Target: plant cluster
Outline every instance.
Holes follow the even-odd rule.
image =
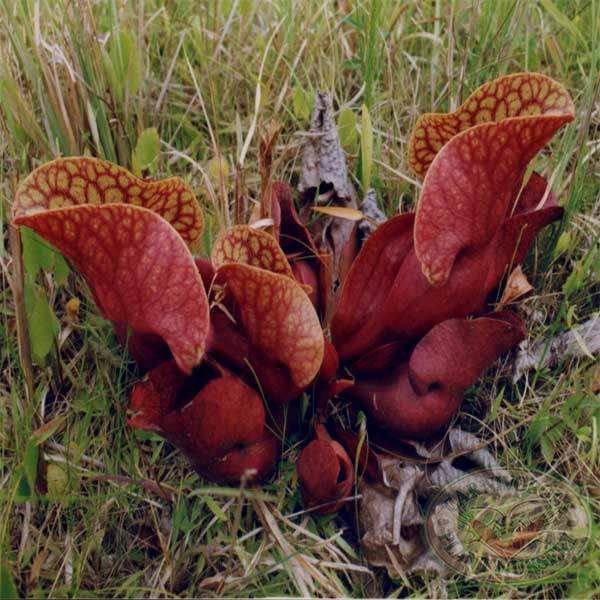
[[[284,437],[300,425],[289,407],[307,392],[312,399],[315,438],[299,453],[298,472],[305,503],[322,513],[336,511],[351,493],[355,480],[354,460],[371,477],[378,477],[376,454],[349,431],[332,426],[328,420],[339,398],[367,414],[369,435],[383,449],[402,439],[427,439],[448,424],[465,394],[489,365],[527,335],[517,313],[495,309],[493,299],[510,273],[519,265],[538,232],[563,215],[545,179],[527,167],[560,127],[574,119],[573,101],[561,85],[541,74],[521,73],[494,80],[477,89],[454,113],[422,115],[409,143],[409,164],[424,183],[415,213],[400,214],[379,225],[366,240],[360,240],[358,225],[347,226],[337,257],[323,250],[320,236],[297,209],[289,183],[265,181],[261,202],[270,220],[234,226],[219,233],[208,258],[196,256],[205,219],[190,187],[182,179],[144,180],[111,163],[84,157],[62,158],[40,166],[20,185],[13,204],[14,224],[29,227],[64,254],[87,281],[101,314],[113,323],[116,335],[148,377],[135,385],[129,403],[131,426],[159,433],[185,453],[197,471],[209,479],[229,482],[266,477],[276,464]]]

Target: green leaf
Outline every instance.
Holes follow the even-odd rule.
[[[129,95],[135,95],[139,89],[140,85],[140,72],[139,55],[136,46],[136,41],[130,30],[125,29],[120,32],[121,41],[122,67],[122,72],[124,79],[128,84],[128,89]]]
[[[341,111],[338,120],[338,132],[341,144],[347,150],[351,152],[355,150],[358,139],[357,121],[356,116],[352,110],[348,107],[344,107]]]
[[[24,473],[31,491],[35,490],[35,484],[37,476],[39,454],[39,450],[38,446],[35,442],[35,440],[30,440],[27,444],[25,452],[25,456],[23,464],[24,468]]]
[[[361,67],[362,67],[362,61],[360,57],[356,57],[358,58],[349,59],[345,60],[342,64],[342,70],[348,70],[348,71],[357,69]]]
[[[549,465],[552,465],[554,458],[556,450],[552,440],[547,435],[543,435],[540,440],[540,446],[542,454],[544,458]]]
[[[363,193],[369,189],[371,183],[371,179],[373,155],[373,132],[371,120],[367,106],[364,103],[362,107],[361,140],[361,176]]]
[[[142,169],[138,160],[135,150],[132,152],[131,161],[131,169],[133,174],[138,177],[142,177]]]
[[[123,29],[116,35],[111,36],[103,56],[103,68],[110,83],[113,96],[122,104],[125,100],[126,94],[130,97],[136,94],[140,86],[140,69],[139,56],[135,38],[129,30]]]
[[[15,585],[11,574],[8,568],[4,563],[0,563],[0,598],[5,599],[16,599],[20,598],[20,596]]]
[[[47,465],[47,484],[48,488],[47,493],[48,497],[54,500],[58,500],[63,499],[69,488],[69,476],[65,469],[61,465],[52,463]]]
[[[15,475],[17,478],[17,484],[15,496],[15,502],[22,503],[31,500],[35,494],[35,484],[37,476],[37,472],[39,455],[39,449],[34,440],[30,440],[27,444],[23,461],[15,471]]]
[[[106,50],[102,55],[102,69],[106,75],[107,79],[110,84],[110,87],[114,94],[120,93],[119,82],[115,68],[115,63],[113,57]]]
[[[21,236],[23,247],[23,260],[26,272],[33,280],[41,270],[54,270],[56,283],[62,286],[66,281],[70,270],[66,261],[62,255],[32,230],[26,227],[21,227]]]
[[[296,87],[294,91],[293,100],[293,110],[294,114],[298,119],[303,120],[307,120],[310,116],[310,106],[305,93],[300,87]]]
[[[21,466],[15,471],[15,475],[18,481],[16,489],[15,498],[15,503],[23,503],[32,499],[33,491],[28,482],[26,475],[22,466]]]
[[[158,158],[160,150],[160,139],[156,128],[148,128],[140,134],[135,150],[135,156],[141,170],[150,169]]]
[[[572,240],[572,236],[570,231],[564,231],[559,237],[554,249],[554,258],[556,258],[564,252],[570,248]]]
[[[504,398],[504,387],[502,387],[499,393],[496,397],[492,402],[491,406],[487,420],[488,423],[494,421],[498,413],[499,407],[502,402]]]
[[[64,258],[60,253],[55,253],[55,262],[54,271],[56,284],[60,286],[66,284],[68,276],[70,271],[68,264]]]
[[[222,522],[226,522],[227,518],[225,514],[221,508],[211,496],[205,496],[204,500],[207,506],[216,517]]]
[[[23,248],[23,260],[26,272],[34,278],[41,269],[50,270],[54,264],[54,258],[55,252],[44,239],[39,236],[32,230],[26,227],[21,227],[21,236]]]
[[[37,286],[33,277],[26,275],[24,279],[24,300],[25,308],[28,319],[29,319],[35,305],[37,296]]]
[[[59,323],[44,293],[40,293],[36,299],[29,317],[29,324],[32,356],[37,365],[41,365],[52,348],[55,338],[59,331]]]
[[[581,42],[584,48],[588,48],[588,42],[576,25],[562,12],[558,8],[551,0],[539,0],[544,10],[551,15],[554,20],[570,34],[572,38],[577,39]]]

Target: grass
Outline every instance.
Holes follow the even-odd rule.
[[[406,142],[417,117],[424,111],[453,109],[478,85],[497,76],[522,70],[542,71],[561,81],[573,95],[579,115],[536,160],[535,168],[550,178],[567,215],[560,227],[542,237],[524,267],[537,292],[519,305],[533,340],[575,327],[598,311],[600,266],[600,101],[598,96],[600,5],[596,0],[465,2],[285,0],[281,2],[164,0],[130,2],[75,0],[0,0],[0,206],[4,244],[0,245],[2,336],[0,395],[1,565],[3,590],[33,597],[244,596],[429,596],[439,594],[435,576],[412,576],[396,581],[362,564],[352,519],[342,517],[314,518],[302,511],[293,463],[301,439],[293,439],[273,479],[259,490],[219,488],[201,481],[172,447],[155,437],[134,432],[125,426],[124,403],[136,375],[94,307],[81,280],[50,252],[37,253],[31,240],[24,282],[35,365],[31,373],[20,364],[16,319],[23,302],[13,302],[16,263],[8,244],[11,199],[15,184],[39,163],[60,155],[90,154],[136,169],[136,147],[142,131],[155,126],[161,139],[160,155],[148,171],[153,175],[178,174],[191,181],[209,216],[212,233],[231,216],[234,193],[234,165],[241,167],[250,199],[260,192],[257,131],[273,119],[282,127],[277,178],[297,181],[303,130],[307,128],[313,94],[318,88],[331,92],[336,112],[348,106],[360,120],[362,103],[368,107],[374,138],[372,183],[387,214],[413,208],[419,192],[406,165]],[[570,479],[589,500],[595,523],[593,539],[578,565],[549,581],[516,589],[448,576],[444,586],[449,597],[589,597],[600,594],[600,489],[598,365],[586,357],[541,370],[512,386],[504,368],[491,371],[470,394],[459,416],[460,423],[487,440],[501,463],[556,471]],[[48,495],[35,492],[36,466],[40,448],[52,481]],[[348,149],[350,169],[360,190],[359,139]],[[68,302],[74,295],[83,301],[77,313]],[[220,155],[229,168],[214,168]]]

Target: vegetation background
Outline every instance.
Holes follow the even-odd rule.
[[[537,292],[519,305],[534,340],[576,327],[598,312],[600,267],[600,104],[598,96],[600,4],[597,0],[401,1],[365,0],[216,0],[0,0],[0,218],[2,223],[0,433],[0,596],[60,597],[297,596],[305,584],[314,596],[432,596],[548,598],[569,596],[587,598],[600,595],[600,456],[600,369],[590,357],[535,371],[516,385],[509,383],[509,359],[472,389],[458,419],[484,439],[501,463],[541,468],[565,475],[589,500],[595,520],[594,536],[579,563],[549,581],[519,588],[472,581],[450,574],[443,583],[430,574],[394,580],[362,564],[353,516],[314,518],[302,511],[293,463],[301,441],[290,445],[274,479],[259,490],[214,487],[201,481],[177,452],[159,438],[126,428],[124,404],[136,375],[92,303],[85,286],[60,257],[31,237],[24,237],[24,287],[20,294],[17,263],[8,246],[11,198],[16,183],[37,165],[56,156],[85,154],[105,158],[151,176],[178,174],[191,181],[210,217],[209,237],[227,217],[233,195],[235,165],[242,165],[250,198],[260,191],[256,131],[273,119],[283,127],[278,147],[280,179],[296,181],[314,93],[319,89],[332,93],[336,118],[343,112],[341,134],[358,190],[362,190],[360,147],[362,104],[370,114],[374,143],[368,162],[379,202],[389,215],[414,207],[419,187],[406,165],[406,143],[420,113],[453,109],[477,86],[500,75],[524,70],[544,72],[565,84],[575,100],[578,116],[536,160],[536,169],[548,176],[567,214],[561,226],[543,235],[524,267]],[[16,315],[20,307],[26,308],[33,366],[19,360]],[[36,489],[36,469],[47,464],[48,493]]]

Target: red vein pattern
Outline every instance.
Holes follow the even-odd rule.
[[[223,277],[239,307],[243,324],[252,345],[274,360],[283,364],[288,368],[293,384],[300,388],[307,387],[318,373],[323,359],[324,343],[321,327],[315,310],[310,300],[299,284],[285,276],[248,265],[229,263],[218,268],[218,274]]]
[[[166,221],[155,213],[144,208],[119,204],[110,204],[102,206],[80,206],[46,211],[17,217],[14,224],[28,226],[69,258],[89,283],[99,308],[105,317],[117,323],[127,323],[136,332],[157,334],[165,340],[180,368],[187,373],[202,360],[209,330],[209,309],[205,290],[190,253],[182,239]]]
[[[83,157],[60,158],[44,164],[32,172],[22,183],[17,191],[13,205],[13,215],[18,217],[40,211],[88,204],[97,205],[120,203],[130,204],[147,208],[160,215],[169,222],[187,243],[192,247],[198,242],[204,227],[204,216],[190,186],[180,178],[174,177],[158,181],[151,181],[138,178],[125,169],[107,161]]]
[[[213,264],[217,267],[227,263],[240,263],[260,268],[294,278],[292,270],[284,253],[276,239],[267,232],[244,225],[237,225],[226,230],[215,241],[211,255]]]
[[[446,283],[458,255],[467,250],[485,245],[491,240],[501,223],[508,217],[528,164],[561,126],[574,119],[574,107],[566,91],[558,84],[550,85],[548,78],[536,75],[515,75],[492,82],[476,93],[482,104],[485,90],[512,90],[528,100],[526,116],[516,116],[496,122],[486,122],[469,128],[451,138],[433,159],[425,177],[415,219],[414,237],[415,251],[423,272],[431,285],[440,286]],[[532,95],[535,81],[538,95]],[[531,115],[533,105],[539,114]],[[511,109],[508,114],[520,113]],[[543,91],[548,93],[540,99]]]
[[[565,88],[551,78],[539,73],[519,73],[503,77],[486,83],[480,87],[453,113],[428,113],[421,116],[418,120],[409,142],[408,159],[410,166],[420,177],[424,177],[438,152],[450,139],[466,129],[485,122],[496,122],[515,117],[530,117],[543,114],[547,116],[573,114],[574,110],[573,102]]]

